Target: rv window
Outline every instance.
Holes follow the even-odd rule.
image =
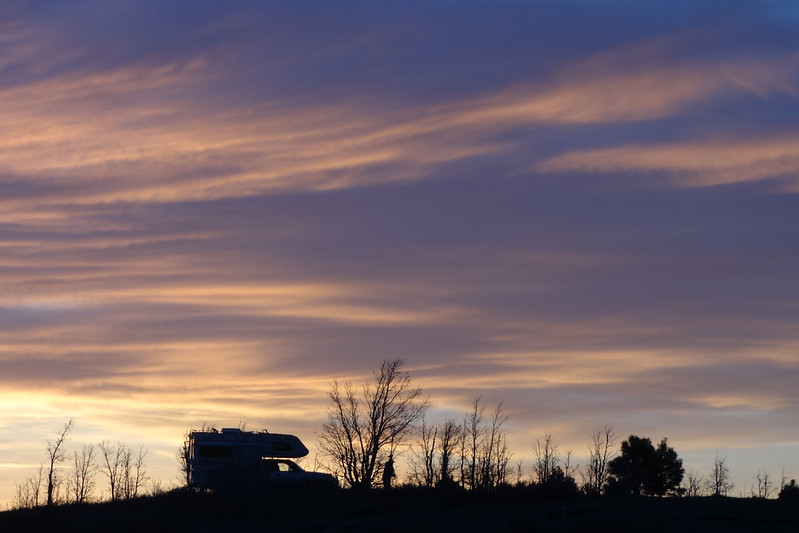
[[[233,450],[232,446],[216,446],[206,445],[199,447],[199,453],[200,457],[209,458],[232,458],[233,454]]]
[[[273,451],[277,452],[284,451],[291,451],[292,447],[290,443],[285,441],[274,441],[272,444]]]

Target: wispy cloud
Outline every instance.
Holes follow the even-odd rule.
[[[561,73],[543,83],[518,85],[491,95],[451,103],[381,112],[344,102],[300,107],[262,104],[244,109],[218,110],[207,96],[185,99],[181,96],[225,76],[225,68],[200,57],[178,64],[139,64],[90,74],[65,73],[0,90],[5,105],[2,115],[6,133],[0,139],[7,193],[2,202],[15,212],[25,212],[34,198],[37,204],[206,200],[273,192],[330,190],[432,177],[440,164],[515,151],[514,142],[498,138],[516,129],[648,121],[681,114],[713,98],[795,91],[796,61],[790,57],[765,63],[727,62],[716,64],[658,65],[639,57],[637,65],[622,64],[608,52],[592,62],[563,68]],[[537,170],[596,169],[603,171],[622,167],[625,153],[632,169],[669,160],[671,166],[679,164],[663,149],[647,151],[635,146],[558,156],[533,165]],[[760,163],[780,160],[790,148],[788,139],[777,146],[748,146],[751,164],[730,177],[704,176],[709,183],[762,177],[770,171]],[[720,147],[707,146],[691,149],[677,144],[675,156],[690,167],[724,157]]]
[[[591,173],[626,172],[665,173],[674,184],[681,186],[698,187],[782,177],[788,178],[796,188],[795,176],[799,168],[799,138],[782,136],[770,139],[695,142],[661,145],[630,145],[614,148],[569,152],[546,160],[535,166],[536,170],[542,172],[576,172]]]

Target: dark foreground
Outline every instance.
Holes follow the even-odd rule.
[[[413,489],[400,489],[387,493],[381,490],[362,495],[348,490],[319,493],[200,494],[183,491],[122,502],[0,512],[0,532],[162,532],[248,532],[271,531],[285,532],[448,531],[470,532],[493,531],[520,532],[708,532],[799,531],[799,501],[711,498],[578,499],[555,501],[533,501],[522,491],[512,491],[502,494],[443,493]]]

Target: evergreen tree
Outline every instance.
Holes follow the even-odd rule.
[[[632,435],[621,444],[621,454],[612,460],[608,466],[610,476],[607,493],[629,495],[648,495],[663,496],[667,494],[680,494],[680,484],[683,478],[684,470],[681,462],[673,448],[669,447],[665,438],[660,443],[656,449],[648,438],[642,438]]]
[[[667,494],[680,495],[684,494],[684,489],[680,488],[684,473],[681,459],[679,459],[675,450],[667,445],[667,440],[665,437],[659,444],[655,451],[655,461],[651,479],[646,491],[650,495],[663,496]]]

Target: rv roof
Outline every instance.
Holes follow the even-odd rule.
[[[224,429],[220,432],[214,431],[190,431],[190,439],[194,445],[221,445],[241,447],[262,447],[262,457],[281,457],[296,458],[305,456],[310,452],[299,438],[293,435],[262,432],[243,431],[234,427],[230,432]]]

